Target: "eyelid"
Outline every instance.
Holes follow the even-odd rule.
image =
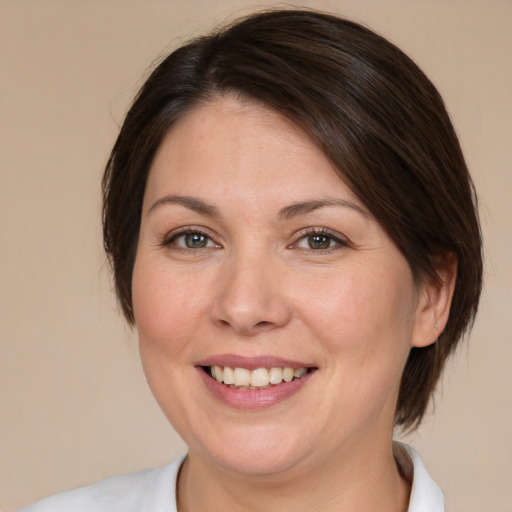
[[[318,254],[331,252],[341,247],[353,247],[354,245],[347,237],[329,229],[324,227],[310,227],[302,229],[296,233],[294,242],[288,248],[296,248],[306,250]],[[333,240],[337,245],[334,247],[322,250],[308,249],[298,248],[297,245],[301,240],[309,236],[313,236],[318,235],[325,236]]]
[[[163,241],[159,244],[160,246],[175,250],[192,251],[199,250],[212,249],[212,247],[196,248],[185,248],[174,245],[173,247],[173,240],[181,236],[197,233],[206,236],[216,247],[213,248],[220,248],[221,246],[216,239],[217,237],[209,230],[203,227],[194,225],[190,226],[182,226],[171,231],[164,236]]]
[[[354,245],[346,236],[324,227],[309,227],[299,230],[294,237],[294,241],[287,247],[291,249],[300,249],[319,254],[331,252],[341,247],[353,247]],[[213,248],[222,248],[222,246],[217,240],[218,237],[208,229],[201,226],[192,225],[190,226],[182,226],[169,232],[164,236],[162,241],[159,245],[173,250],[190,252],[190,251],[210,249],[213,247],[193,248],[183,248],[173,244],[173,240],[180,236],[184,236],[188,234],[198,233],[207,237],[216,247]],[[318,249],[306,249],[297,247],[297,244],[303,239],[309,236],[313,236],[318,235],[325,236],[333,240],[336,244],[335,246],[324,250]]]

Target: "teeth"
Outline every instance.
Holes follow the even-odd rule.
[[[246,386],[250,385],[251,377],[251,373],[249,370],[242,368],[235,368],[234,371],[234,384],[237,386]]]
[[[233,369],[229,367],[224,367],[223,376],[223,382],[226,384],[235,384],[235,380],[234,373]]]
[[[296,378],[300,378],[306,374],[307,373],[307,369],[305,368],[299,368],[294,371],[293,376]]]
[[[214,366],[213,369],[213,376],[218,382],[222,382],[223,380],[223,372],[221,367],[219,366]]]
[[[278,367],[266,368],[259,368],[252,371],[244,368],[238,368],[223,367],[216,365],[209,368],[211,375],[217,381],[236,388],[241,387],[246,389],[265,388],[285,382],[290,382],[295,379],[299,379],[309,372],[306,368],[295,369],[288,367],[282,368]]]
[[[286,382],[291,382],[293,379],[294,374],[294,370],[291,368],[284,368],[283,373],[283,380]]]
[[[270,369],[269,376],[270,383],[276,385],[274,384],[279,384],[282,382],[283,378],[283,370],[280,368],[274,367]]]
[[[261,369],[256,369],[251,372],[251,386],[258,387],[262,387],[268,385],[270,380],[269,376],[269,372],[264,368],[259,368]]]

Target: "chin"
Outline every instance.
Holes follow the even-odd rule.
[[[196,452],[200,457],[205,456],[216,465],[236,474],[257,477],[263,477],[284,473],[296,466],[304,459],[307,448],[305,439],[296,432],[290,432],[287,428],[272,426],[255,426],[249,427],[245,425],[235,429],[230,429],[229,435],[224,438],[216,438],[213,443],[196,447],[191,442],[190,447],[191,456]]]

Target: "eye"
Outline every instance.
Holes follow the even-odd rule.
[[[348,246],[348,243],[344,241],[339,237],[328,231],[323,229],[307,233],[302,236],[295,245],[296,248],[318,251],[326,251],[334,249],[341,246]]]
[[[306,244],[309,249],[319,250],[317,249],[323,250],[331,248],[335,241],[331,237],[324,235],[320,235],[314,234],[316,235],[310,235],[303,238],[298,245],[302,247]]]
[[[198,249],[220,247],[207,235],[199,231],[187,231],[174,234],[165,241],[165,245],[172,246],[182,249]]]

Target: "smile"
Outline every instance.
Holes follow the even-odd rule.
[[[287,383],[300,379],[311,371],[313,368],[300,368],[294,369],[290,367],[277,367],[249,369],[240,367],[234,367],[214,365],[204,368],[207,374],[220,383],[222,383],[233,389],[259,390],[271,388],[284,382]]]
[[[197,362],[195,366],[208,391],[220,402],[233,409],[257,410],[283,403],[308,386],[308,382],[316,381],[314,375],[318,373],[319,367],[307,363],[271,356],[246,357],[233,354],[219,354]]]

